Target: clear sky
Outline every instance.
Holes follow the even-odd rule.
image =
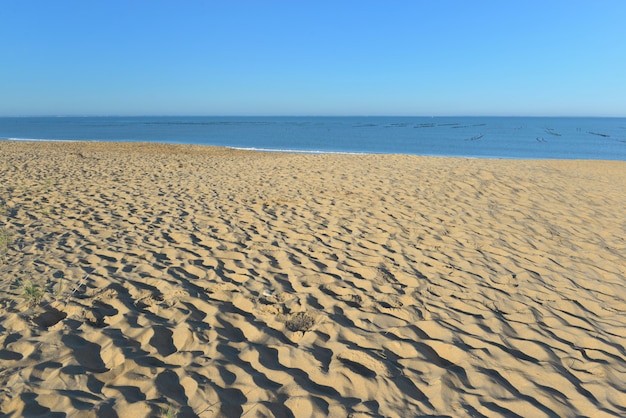
[[[406,0],[224,1],[180,0],[108,0],[104,1],[0,0],[0,116],[35,115],[462,115],[626,116],[626,0]]]

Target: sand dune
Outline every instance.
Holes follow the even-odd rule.
[[[12,237],[0,259],[0,414],[11,417],[64,416],[138,417],[161,416],[169,409],[182,417],[278,416],[389,417],[427,416],[618,417],[626,414],[626,162],[480,160],[371,155],[308,155],[257,153],[205,147],[134,144],[0,142],[0,227]],[[23,289],[31,284],[46,292],[38,304],[29,304]]]

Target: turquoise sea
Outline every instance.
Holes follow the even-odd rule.
[[[421,155],[529,159],[575,159],[626,160],[626,118],[480,117],[179,117],[0,117],[0,140],[140,141],[211,145],[270,151],[375,153],[392,153]]]

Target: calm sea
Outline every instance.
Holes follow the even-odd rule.
[[[22,117],[18,118],[0,118],[0,139],[29,140],[134,141],[212,145],[272,151],[376,153],[393,153],[422,155],[530,159],[579,159],[626,160],[626,118],[540,118],[518,117],[381,117]]]

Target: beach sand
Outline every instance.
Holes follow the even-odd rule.
[[[181,416],[374,417],[444,416],[605,417],[626,416],[626,162],[493,160],[380,155],[315,155],[264,153],[181,145],[89,143],[21,143],[0,141],[0,416],[107,417]]]

